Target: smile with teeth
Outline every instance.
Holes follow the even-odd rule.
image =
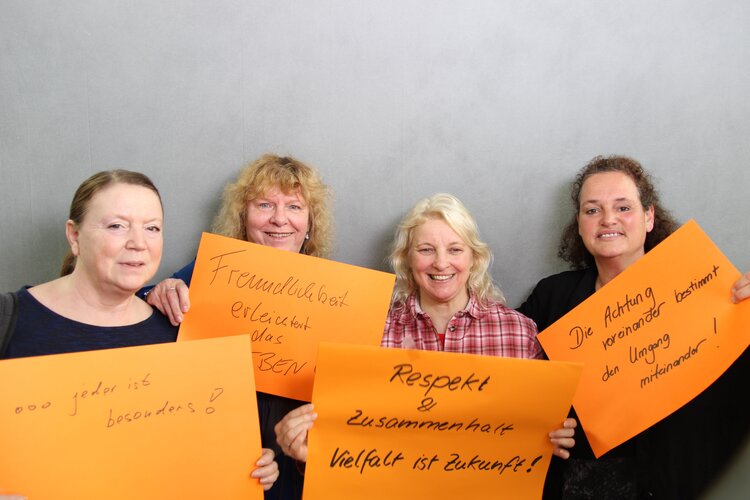
[[[622,236],[622,233],[618,232],[606,232],[608,233],[603,233],[598,235],[598,238],[601,238],[605,239],[610,238],[614,238],[620,236]]]
[[[293,235],[295,233],[285,233],[269,232],[264,233],[273,238],[281,239],[286,238]]]
[[[431,274],[427,276],[429,276],[431,280],[436,281],[445,281],[455,276],[455,274],[443,275],[437,275]]]

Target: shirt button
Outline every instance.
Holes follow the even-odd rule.
[[[456,328],[456,326],[454,325],[452,325],[447,329],[451,332],[455,332]]]

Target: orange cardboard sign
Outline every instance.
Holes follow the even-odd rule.
[[[0,494],[17,493],[34,500],[97,499],[119,500],[176,498],[183,499],[263,499],[263,492],[258,480],[249,476],[262,452],[249,344],[246,336],[196,342],[163,344],[6,360],[0,361],[0,451]]]
[[[738,358],[750,341],[750,300],[736,305],[731,302],[730,288],[741,275],[694,221],[690,221],[584,302],[539,335],[539,340],[550,359],[584,362],[584,370],[581,383],[573,402],[586,434],[597,457],[646,429],[687,403],[710,385]]]
[[[581,370],[580,364],[438,352],[323,343],[320,347],[313,398],[318,417],[310,433],[303,500],[320,500],[334,498],[356,498],[360,500],[464,498],[481,499],[512,498],[540,498],[546,473],[553,449],[548,437],[549,432],[560,427],[568,411]]]
[[[190,289],[191,308],[180,328],[178,340],[245,334],[251,335],[256,385],[259,391],[307,401],[311,398],[318,343],[322,340],[349,343],[379,345],[382,335],[395,279],[393,275],[203,232]]]

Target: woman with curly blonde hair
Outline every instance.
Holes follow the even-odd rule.
[[[216,234],[313,256],[327,258],[332,250],[331,192],[316,170],[293,157],[265,154],[242,169],[236,179],[225,187],[222,198],[222,204],[212,226],[212,231]],[[195,260],[151,289],[144,289],[147,301],[167,316],[174,325],[179,325],[183,319],[183,313],[189,309],[189,296],[188,289]]]
[[[332,227],[330,203],[330,189],[322,181],[317,171],[292,157],[281,157],[270,154],[265,154],[242,170],[235,181],[227,185],[223,194],[223,202],[212,228],[214,233],[242,240],[253,241],[248,235],[247,219],[247,206],[251,201],[262,199],[266,194],[275,190],[287,194],[296,192],[309,208],[308,228],[301,246],[298,251],[303,254],[327,258],[331,252],[332,240]]]
[[[322,181],[316,170],[294,158],[266,154],[245,167],[233,182],[226,186],[221,207],[213,225],[213,231],[218,234],[280,249],[320,257],[329,257],[332,245],[332,232],[330,190]],[[276,444],[273,427],[285,415],[303,403],[299,401],[259,392],[257,394],[262,446],[276,451],[279,478],[270,490],[265,493],[265,499],[297,500],[301,498],[303,477],[293,460],[281,454]],[[188,288],[195,261],[163,281],[147,292],[147,301],[168,316],[173,324],[178,325],[189,308]]]

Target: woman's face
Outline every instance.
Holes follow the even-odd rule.
[[[116,183],[97,192],[90,200],[86,212],[80,225],[67,221],[66,231],[73,253],[77,256],[75,272],[87,278],[95,287],[120,292],[134,293],[152,278],[156,272],[161,258],[163,241],[162,236],[163,212],[158,196],[151,190],[145,187],[123,183]]]
[[[271,188],[261,196],[246,203],[245,226],[248,241],[289,251],[300,252],[306,236],[309,230],[309,209],[299,190],[287,194],[276,188]]]
[[[603,264],[612,259],[617,259],[618,264],[628,266],[644,255],[644,245],[647,233],[654,229],[653,206],[644,211],[636,185],[631,177],[621,172],[604,172],[591,175],[583,184],[580,194],[580,208],[577,216],[580,235],[586,248],[593,256],[598,264]]]
[[[411,246],[409,250],[409,263],[414,280],[419,288],[420,298],[423,306],[427,303],[455,303],[458,309],[463,308],[468,300],[467,282],[473,262],[473,251],[447,223],[440,219],[430,219],[413,230]]]

